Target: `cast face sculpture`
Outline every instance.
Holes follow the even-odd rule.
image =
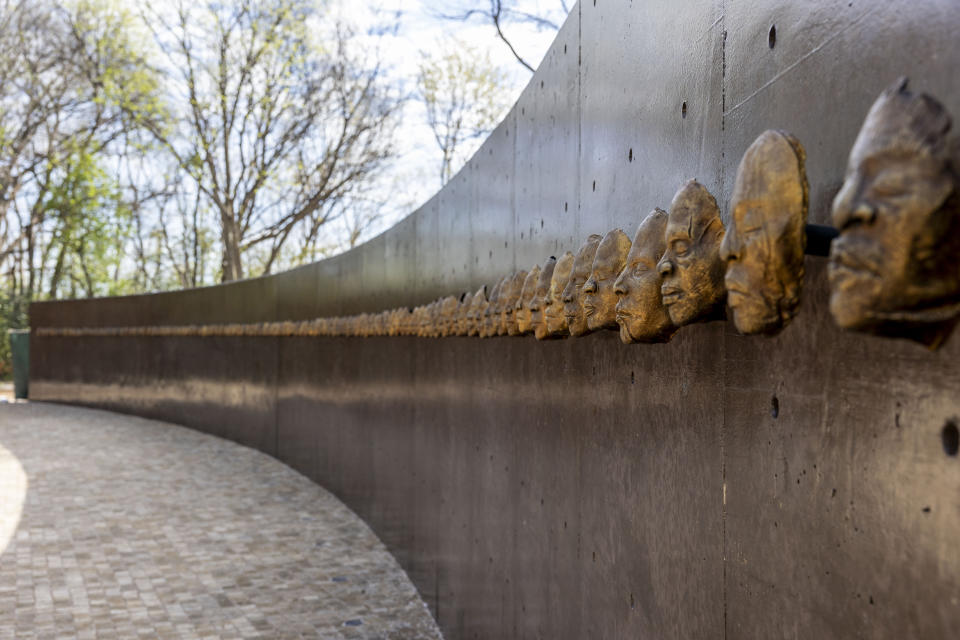
[[[618,328],[616,317],[617,296],[614,291],[614,283],[626,264],[626,259],[631,247],[631,241],[621,229],[615,229],[606,234],[597,249],[590,274],[582,289],[583,306],[588,328],[593,330]]]
[[[494,286],[488,299],[488,303],[484,311],[484,315],[482,327],[480,334],[480,338],[492,337],[496,335],[499,324],[500,313],[499,302],[502,288],[506,278],[501,278]]]
[[[404,335],[411,336],[417,335],[419,321],[419,317],[417,308],[409,308],[409,312],[405,322]]]
[[[439,337],[441,328],[442,318],[441,314],[443,299],[437,299],[428,306],[428,314],[429,318],[426,330],[426,337]]]
[[[668,213],[659,208],[649,213],[639,226],[623,270],[615,282],[614,291],[618,298],[616,309],[616,319],[620,329],[620,335],[622,343],[647,342],[667,342],[676,330],[661,299],[661,277],[656,265],[665,252],[665,235]]]
[[[883,92],[869,111],[851,152],[843,186],[833,202],[833,220],[841,235],[831,245],[829,268],[831,314],[839,326],[880,334],[907,337],[936,348],[949,334],[960,312],[960,202],[957,192],[957,176],[950,158],[950,147],[947,136],[952,120],[942,105],[930,96],[910,94],[903,78]]]
[[[404,309],[402,308],[397,310],[398,322],[397,335],[406,336],[411,334],[413,322],[412,323],[413,309]]]
[[[595,256],[602,237],[597,234],[591,234],[579,250],[575,259],[569,281],[563,291],[564,314],[570,335],[576,337],[584,335],[590,332],[584,307],[582,289],[590,274]]]
[[[551,279],[549,291],[543,302],[544,306],[543,312],[545,320],[546,334],[541,338],[538,334],[537,339],[545,339],[551,337],[560,337],[568,335],[568,328],[564,313],[563,292],[571,276],[575,259],[574,255],[568,250],[556,263]]]
[[[405,310],[401,309],[393,309],[390,313],[387,323],[387,335],[394,336],[401,335],[404,318],[405,314]]]
[[[455,321],[452,335],[463,336],[467,336],[467,316],[474,295],[469,292],[465,292],[460,296],[457,308]]]
[[[724,230],[716,201],[706,188],[695,180],[691,180],[678,191],[671,204],[665,235],[665,252],[658,264],[658,270],[663,280],[661,287],[662,300],[674,325],[679,326],[723,317],[725,294],[723,281],[725,266],[719,255],[719,247]]]
[[[480,327],[487,302],[486,293],[486,286],[482,286],[474,295],[467,313],[467,331],[465,335],[471,336],[475,336],[479,335]]]
[[[736,328],[743,334],[775,334],[788,324],[798,309],[804,271],[805,227],[807,216],[808,190],[804,165],[805,153],[798,140],[786,132],[768,130],[759,136],[747,150],[740,162],[731,199],[732,221],[724,236],[720,250],[721,258],[727,263],[725,281],[728,302]]]
[[[512,284],[512,275],[508,275],[503,278],[494,310],[493,325],[491,336],[495,336],[506,335],[506,327],[504,315],[504,308],[509,297]]]
[[[528,275],[526,271],[519,271],[509,280],[505,290],[507,295],[502,294],[501,309],[501,323],[502,331],[501,335],[518,336],[519,332],[516,320],[516,308],[519,302],[521,296],[523,285]]]
[[[456,314],[460,303],[456,297],[451,295],[442,300],[440,307],[439,331],[437,332],[440,337],[445,337],[454,335],[456,323]]]
[[[423,305],[416,307],[414,312],[416,321],[416,330],[415,334],[419,337],[425,337],[425,327],[428,316],[427,307]]]
[[[530,307],[534,297],[540,274],[540,269],[539,265],[534,265],[525,278],[519,299],[516,306],[515,315],[518,335],[523,335],[532,332],[532,313]]]
[[[470,335],[471,321],[471,314],[473,310],[473,306],[475,294],[468,291],[464,295],[464,297],[461,303],[461,311],[458,330],[458,335],[462,336],[466,336]]]
[[[549,294],[551,282],[557,262],[556,258],[551,256],[547,261],[540,273],[537,281],[534,295],[530,303],[530,323],[535,336],[539,339],[544,339],[547,335],[548,331],[544,312],[548,303],[547,298]]]

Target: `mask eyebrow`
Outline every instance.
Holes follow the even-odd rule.
[[[666,230],[665,239],[668,244],[678,239],[691,240],[692,236],[691,231],[692,227],[690,223],[692,219],[688,218],[688,224],[686,228],[678,224],[669,225]]]
[[[713,217],[708,225],[704,229],[704,234],[712,229],[716,224],[720,224],[722,227],[722,222],[719,217]]]

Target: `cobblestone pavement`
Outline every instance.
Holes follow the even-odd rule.
[[[405,574],[367,526],[332,495],[274,459],[253,450],[174,425],[100,411],[33,403],[0,404],[0,639],[106,638],[332,638],[440,638],[436,625]]]

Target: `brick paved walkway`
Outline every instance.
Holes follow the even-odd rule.
[[[21,403],[0,405],[0,639],[65,638],[383,638],[387,639],[440,638],[436,626],[405,574],[364,523],[329,493],[277,461],[253,450],[174,425],[103,412],[63,406]]]

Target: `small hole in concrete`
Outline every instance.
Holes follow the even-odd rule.
[[[631,374],[630,378],[631,384],[635,384],[635,372],[631,370]]]
[[[774,419],[778,418],[779,412],[779,401],[777,397],[773,396],[771,400],[771,415]]]
[[[545,81],[541,80],[540,87],[543,88],[544,88],[544,82]]]
[[[564,210],[565,212],[568,211],[568,204],[566,201],[564,204]]]
[[[593,181],[592,184],[592,189],[595,193],[596,189],[596,181]]]
[[[776,27],[774,24],[770,29],[768,36],[768,44],[770,49],[774,48],[776,44]]]
[[[565,43],[564,48],[564,54],[568,53],[567,52],[567,46]]]
[[[948,420],[942,429],[941,434],[942,443],[945,453],[949,456],[953,457],[957,456],[960,445],[960,432],[956,423],[952,420]]]
[[[682,104],[681,110],[681,114],[682,118],[686,118],[687,114],[687,103],[684,101]]]
[[[631,147],[628,152],[628,161],[631,162],[633,161],[633,152]]]

